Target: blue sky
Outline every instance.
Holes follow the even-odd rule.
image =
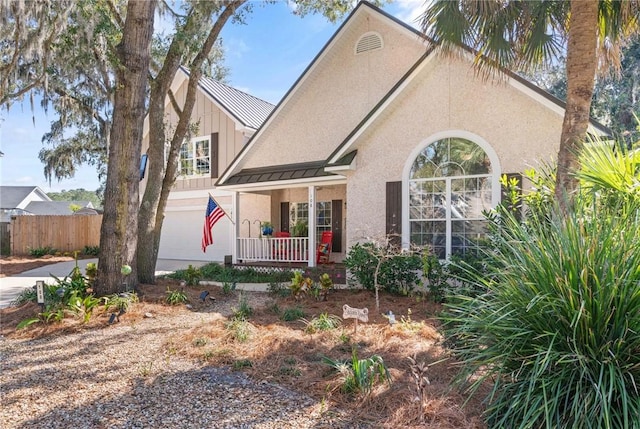
[[[253,13],[246,18],[246,25],[229,24],[223,29],[222,36],[226,54],[226,64],[229,68],[228,83],[232,86],[275,104],[287,91],[337,29],[341,23],[331,24],[323,16],[311,15],[303,18],[293,15],[289,6],[284,1],[269,5],[255,5]],[[28,101],[22,104],[14,104],[8,113],[5,109],[0,112],[0,150],[5,154],[0,160],[0,181],[2,185],[21,186],[40,186],[46,193],[81,188],[94,191],[99,185],[96,170],[90,166],[82,166],[74,178],[61,181],[53,180],[50,186],[44,177],[43,166],[38,157],[38,153],[43,146],[41,139],[53,117],[49,116],[36,105],[33,114]],[[424,4],[424,0],[396,0],[384,6],[384,10],[411,25]]]

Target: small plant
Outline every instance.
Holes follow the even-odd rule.
[[[139,373],[142,377],[146,377],[150,375],[152,371],[153,367],[153,361],[149,361],[147,362],[141,363],[138,368]]]
[[[230,282],[224,281],[222,287],[222,292],[224,295],[228,295],[235,291],[236,287],[236,283],[234,282]]]
[[[246,342],[250,337],[251,330],[251,326],[249,322],[245,319],[239,318],[234,318],[225,323],[225,327],[229,333],[230,337],[234,340],[238,342]]]
[[[319,294],[319,299],[325,301],[329,292],[333,287],[333,281],[328,273],[323,273],[319,278],[319,283],[320,287]]]
[[[204,337],[199,337],[195,339],[194,339],[193,343],[195,347],[200,347],[204,346],[208,343],[208,339]]]
[[[129,309],[131,305],[138,302],[138,295],[134,292],[124,292],[126,293],[115,294],[103,297],[104,304],[105,308],[105,312],[113,311],[116,310],[121,313],[125,313]]]
[[[263,236],[271,236],[273,233],[273,224],[269,221],[264,221],[260,223],[261,227],[261,232]]]
[[[83,317],[83,323],[88,323],[90,319],[95,308],[100,304],[101,300],[97,298],[92,295],[88,295],[83,298],[79,297],[73,297],[70,301],[69,306],[72,312],[77,316]]]
[[[323,313],[318,316],[313,318],[309,321],[303,320],[306,325],[305,331],[309,333],[314,333],[320,331],[332,330],[340,326],[342,322],[341,318],[335,315],[330,314],[326,313]]]
[[[190,264],[186,270],[184,270],[184,278],[188,286],[194,286],[198,284],[202,277],[202,273],[201,273],[200,269],[197,268]]]
[[[302,294],[306,293],[312,284],[311,278],[307,277],[303,277],[302,273],[297,270],[291,280],[291,283],[289,287],[291,294],[295,300],[299,300]]]
[[[284,297],[288,296],[291,292],[290,291],[283,283],[279,282],[271,281],[268,286],[267,289],[268,293],[274,296],[279,297]]]
[[[85,275],[87,279],[87,280],[92,286],[97,274],[97,264],[92,262],[87,264],[85,268]]]
[[[424,415],[424,405],[426,394],[426,390],[430,382],[427,376],[427,372],[429,367],[424,361],[418,362],[415,355],[412,357],[408,357],[410,362],[409,366],[414,383],[416,392],[418,396],[420,415],[420,419],[422,422]]]
[[[280,317],[281,319],[282,320],[287,322],[294,321],[304,318],[305,314],[303,310],[299,307],[295,307],[291,308],[288,308],[283,311]]]
[[[448,278],[448,273],[440,262],[437,256],[426,251],[422,258],[423,272],[425,279],[425,284],[428,289],[429,297],[433,302],[440,303],[444,302],[449,287]]]
[[[272,302],[267,308],[269,312],[279,316],[281,313],[281,311],[277,303],[278,302]]]
[[[51,247],[47,246],[43,247],[35,248],[29,248],[28,250],[28,254],[33,257],[40,258],[46,255],[55,255],[57,251],[57,250]]]
[[[37,302],[37,294],[36,289],[34,286],[33,288],[23,289],[15,299],[11,303],[12,306],[19,306],[25,303],[30,302]]]
[[[403,330],[408,332],[412,332],[414,333],[419,331],[424,327],[424,322],[416,322],[411,319],[412,312],[411,308],[408,308],[406,318],[403,314],[400,317],[399,327]]]
[[[85,255],[92,256],[98,256],[100,251],[100,250],[99,246],[84,246],[82,253]]]
[[[176,290],[172,290],[169,288],[167,288],[166,295],[166,302],[170,305],[177,305],[185,303],[188,301],[187,295],[181,289],[180,291]]]
[[[246,297],[242,292],[239,297],[239,301],[238,306],[233,308],[233,318],[236,319],[247,320],[253,313],[253,308],[250,306]]]
[[[240,360],[235,360],[233,363],[233,369],[236,370],[240,370],[245,368],[249,368],[253,367],[253,364],[251,360],[247,359],[238,359]]]
[[[300,220],[293,225],[291,229],[293,237],[304,237],[308,236],[308,225],[307,221],[301,220]]]
[[[362,394],[366,396],[371,392],[374,384],[385,381],[391,385],[391,376],[382,358],[378,355],[374,355],[368,358],[362,359],[358,359],[356,347],[352,348],[352,357],[350,361],[336,361],[326,357],[322,360],[327,364],[339,372],[342,377],[342,382],[341,389],[343,393],[356,395],[357,394]]]
[[[294,366],[284,365],[283,365],[279,368],[278,372],[279,374],[284,376],[299,377],[303,374],[302,373],[300,369]]]

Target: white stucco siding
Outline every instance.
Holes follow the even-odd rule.
[[[460,61],[447,62],[439,58],[437,65],[419,75],[357,141],[357,171],[349,176],[347,188],[350,215],[347,230],[348,244],[367,236],[374,237],[383,235],[385,231],[384,220],[386,181],[402,181],[403,168],[416,149],[427,144],[432,136],[445,132],[467,132],[478,136],[489,144],[498,156],[500,167],[503,173],[520,172],[537,165],[540,160],[547,161],[556,155],[561,131],[562,117],[509,85],[484,82],[476,76],[468,64]]]
[[[251,168],[288,163],[297,163],[325,159],[346,137],[349,133],[371,110],[426,50],[416,35],[406,31],[398,31],[397,25],[374,15],[363,14],[348,25],[332,47],[309,72],[278,113],[253,143],[252,149],[242,161],[241,168]],[[354,50],[357,41],[365,32],[376,31],[382,36],[384,45],[382,49],[355,55]]]

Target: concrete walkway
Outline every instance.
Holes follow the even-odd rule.
[[[36,280],[42,280],[49,284],[56,284],[56,280],[52,276],[63,278],[69,275],[75,266],[76,261],[67,261],[41,267],[21,273],[11,277],[0,278],[0,308],[6,308],[23,290],[35,286]],[[180,269],[186,269],[190,264],[197,268],[208,263],[205,261],[196,261],[165,259],[158,259],[156,266],[156,275],[162,275],[170,273]],[[88,259],[78,260],[78,266],[84,274],[87,263],[97,263],[98,259]]]

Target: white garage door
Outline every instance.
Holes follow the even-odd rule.
[[[193,211],[166,211],[162,231],[159,249],[159,258],[170,259],[224,262],[224,255],[231,255],[231,224],[227,216],[220,219],[214,226],[212,230],[213,244],[208,246],[204,254],[201,247],[204,223],[204,210],[195,210]]]

